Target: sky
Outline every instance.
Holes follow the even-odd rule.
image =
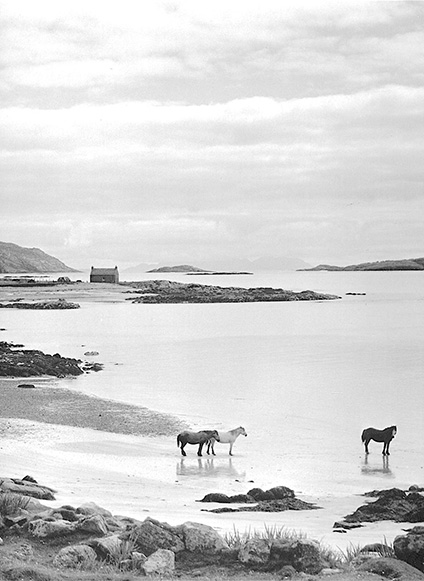
[[[0,0],[0,241],[39,248],[74,267],[185,263],[207,267],[207,260],[291,256],[313,265],[324,263],[344,265],[367,261],[424,256],[424,1],[388,1],[287,2],[283,0],[187,0],[53,1]]]

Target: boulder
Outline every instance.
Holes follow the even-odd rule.
[[[135,544],[135,548],[140,550],[144,554],[148,556],[152,554],[158,549],[165,549],[177,553],[184,550],[185,548],[182,538],[178,535],[177,530],[166,523],[161,523],[153,519],[148,518],[140,524],[129,528],[126,532],[120,535],[121,540],[127,540],[131,539]]]
[[[102,516],[98,515],[91,515],[77,522],[75,526],[77,531],[87,532],[87,533],[99,535],[106,535],[109,531],[105,520]]]
[[[268,570],[278,570],[285,566],[290,565],[298,572],[300,572],[314,575],[320,573],[321,570],[328,566],[328,563],[322,558],[319,545],[313,541],[299,539],[301,540],[277,540],[272,543],[268,565]]]
[[[259,488],[254,488],[250,490],[246,493],[256,501],[264,501],[276,499],[271,491],[265,491]]]
[[[356,571],[372,573],[381,577],[398,581],[424,581],[424,574],[404,561],[389,557],[381,557],[377,558],[373,557],[368,557],[363,563],[356,567]]]
[[[69,523],[68,521],[58,520],[46,521],[48,520],[37,519],[29,522],[28,527],[29,532],[33,537],[40,538],[48,538],[65,536],[73,534],[75,531],[75,523]]]
[[[75,522],[79,520],[80,516],[76,512],[76,511],[73,507],[67,506],[63,506],[53,510],[55,515],[60,515],[63,519],[68,521],[71,522]]]
[[[92,502],[88,502],[79,506],[76,510],[77,514],[88,515],[99,515],[105,517],[112,517],[112,513],[106,509],[97,505],[96,503]]]
[[[394,541],[393,545],[396,557],[404,561],[423,572],[424,572],[424,527],[422,526],[412,528],[406,535],[397,536]]]
[[[200,523],[186,522],[180,527],[183,534],[185,547],[189,552],[207,552],[216,553],[229,548],[226,542],[217,532],[214,528]]]
[[[115,562],[117,555],[122,554],[122,547],[126,541],[121,540],[117,534],[113,534],[105,537],[92,540],[87,543],[90,547],[94,549],[99,559],[104,560],[108,562]]]
[[[157,575],[168,576],[173,574],[175,570],[175,555],[173,551],[165,549],[159,549],[148,557],[145,562],[141,565],[141,569],[145,575]]]
[[[243,545],[239,551],[238,556],[238,560],[242,562],[249,565],[259,565],[267,563],[270,555],[270,544],[265,539],[257,538],[252,538]]]
[[[86,545],[75,545],[62,548],[53,560],[53,565],[57,567],[66,568],[74,568],[83,569],[88,566],[91,566],[96,560],[96,552],[90,547]]]

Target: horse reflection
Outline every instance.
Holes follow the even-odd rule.
[[[233,465],[232,458],[225,459],[218,462],[213,458],[204,459],[199,457],[196,462],[193,460],[187,460],[186,458],[182,458],[176,465],[176,475],[181,476],[210,477],[228,477],[241,479],[245,478],[246,473],[237,471]]]
[[[378,466],[379,465],[370,465],[368,460],[368,456],[366,454],[363,465],[361,468],[361,472],[366,475],[376,475],[380,474],[384,476],[390,478],[394,476],[389,466],[389,459],[387,455],[382,457],[382,465]]]

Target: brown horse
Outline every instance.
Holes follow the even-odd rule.
[[[368,445],[371,440],[384,443],[382,453],[384,455],[390,455],[389,451],[389,447],[390,443],[395,436],[397,432],[397,426],[393,426],[380,430],[371,427],[363,430],[361,438],[365,446],[365,453],[369,454]]]
[[[181,455],[186,456],[185,448],[186,444],[198,444],[198,450],[197,455],[202,457],[202,451],[203,445],[213,438],[219,441],[220,439],[218,432],[215,430],[203,430],[198,432],[186,431],[181,432],[177,437],[177,447],[181,447]]]

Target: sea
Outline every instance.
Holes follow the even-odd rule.
[[[182,460],[174,437],[169,437],[169,455],[157,470],[176,478],[198,479],[216,477],[224,493],[226,481],[254,482],[264,488],[283,484],[307,495],[354,494],[376,489],[424,484],[424,272],[327,272],[293,271],[256,273],[248,275],[121,274],[121,280],[145,280],[159,277],[182,282],[225,286],[282,288],[295,291],[310,290],[340,296],[339,300],[292,302],[220,304],[133,304],[129,302],[82,302],[79,310],[47,311],[3,309],[0,314],[5,339],[50,353],[85,359],[84,352],[97,352],[96,360],[104,365],[103,371],[57,381],[58,386],[88,394],[169,413],[185,421],[193,429],[229,430],[243,425],[248,435],[237,440],[230,460],[227,446],[216,444],[216,459],[197,459],[195,447],[187,446],[188,458]],[[369,456],[365,456],[360,432],[368,427],[382,428],[396,424],[398,430],[389,457],[382,457],[382,444],[371,442]],[[71,277],[88,280],[88,274],[79,273]]]

